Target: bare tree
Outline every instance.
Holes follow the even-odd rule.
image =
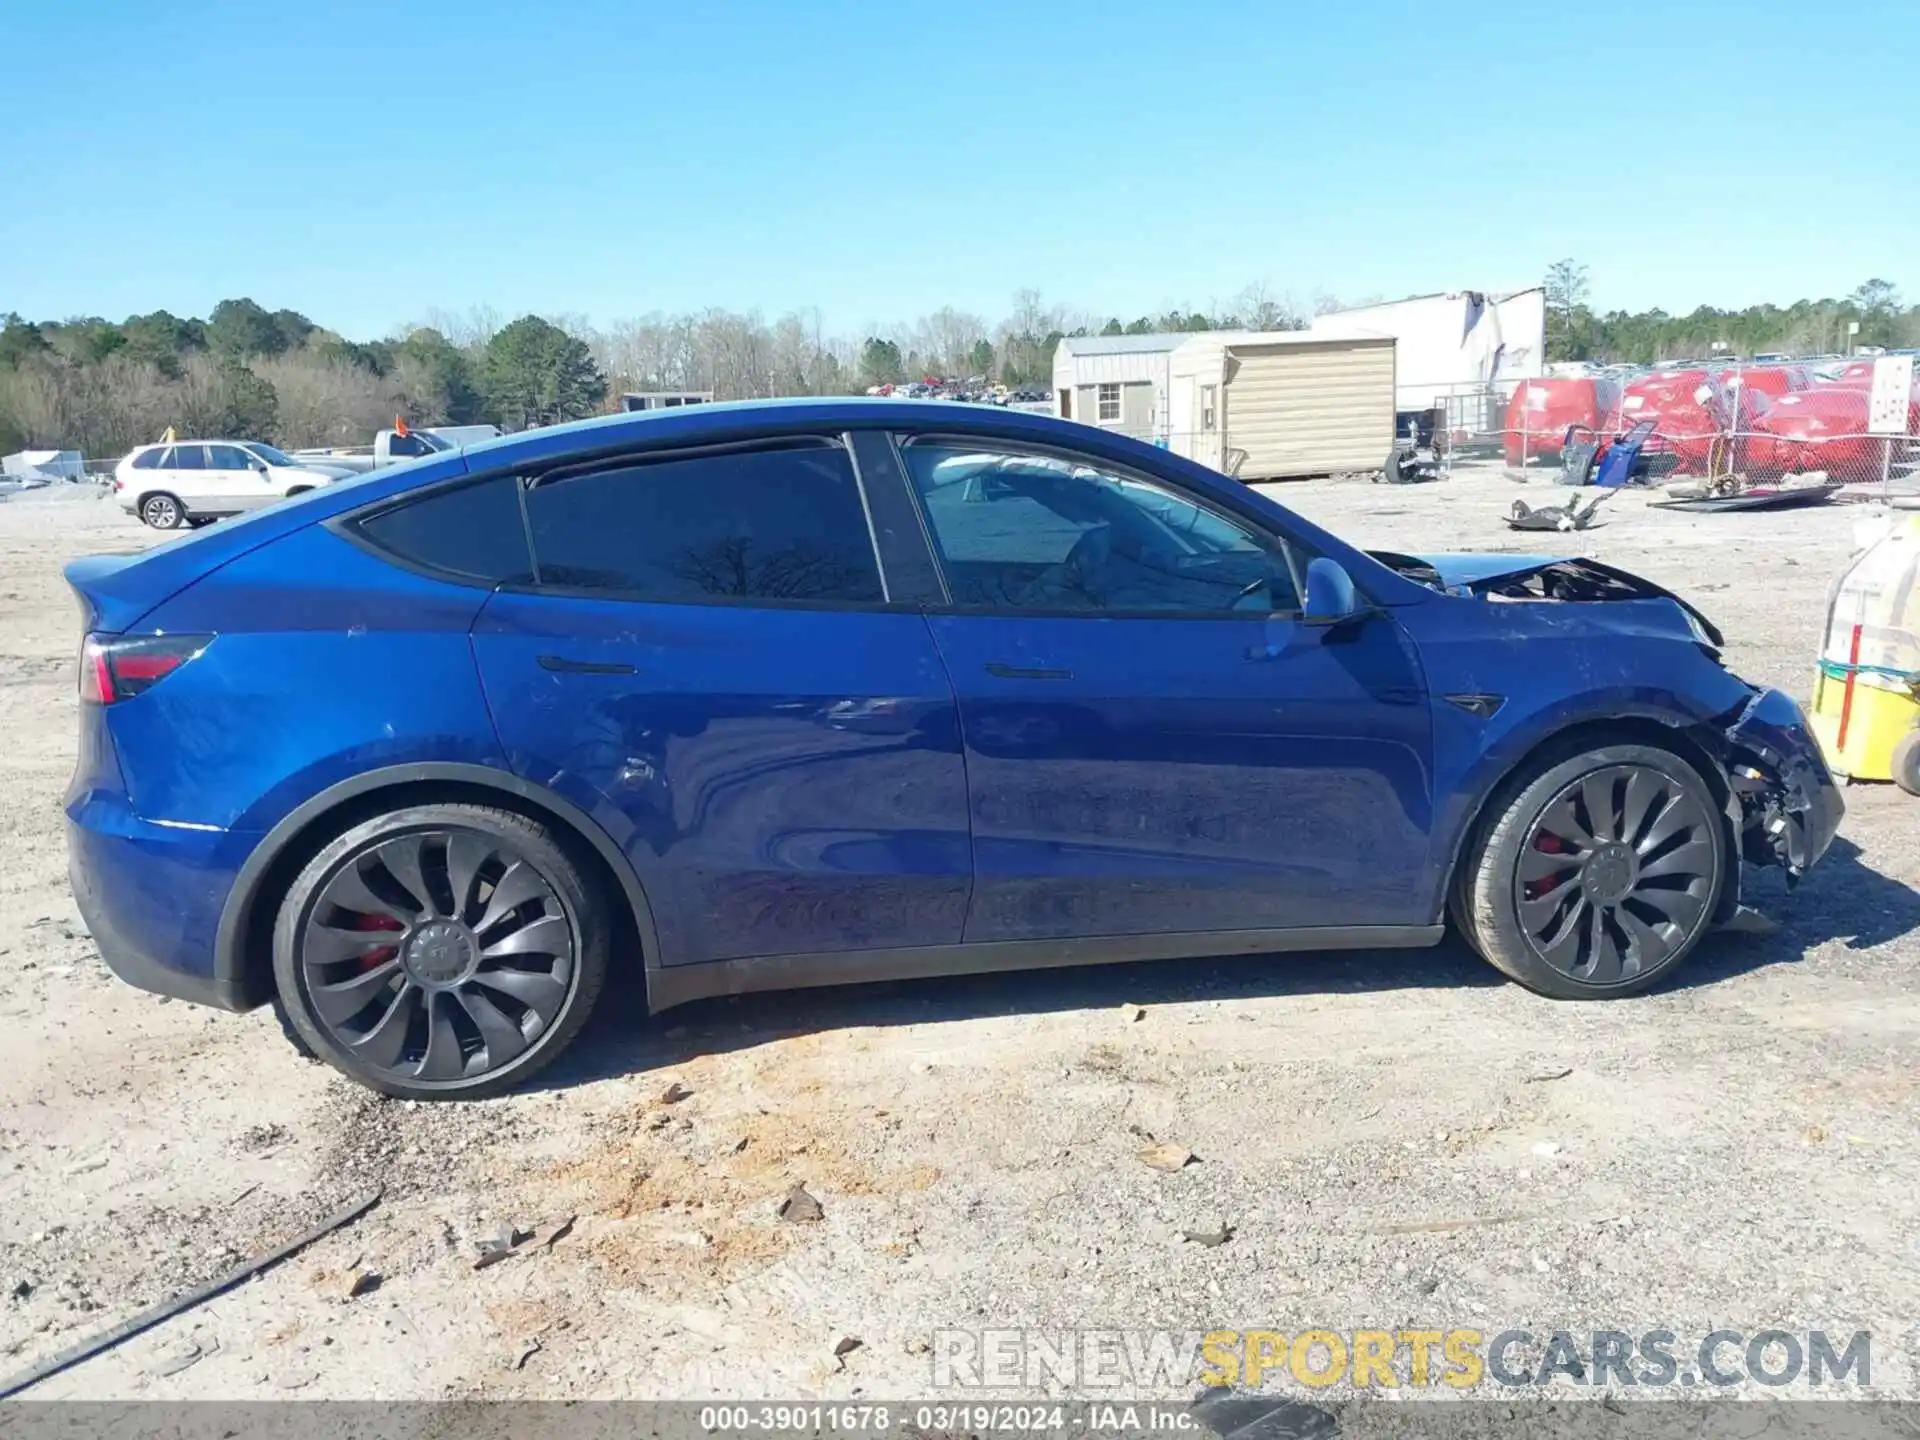
[[[1306,321],[1297,302],[1289,295],[1274,295],[1263,282],[1255,282],[1242,291],[1232,303],[1232,309],[1240,324],[1252,331],[1285,331],[1306,328]]]
[[[503,324],[498,308],[488,304],[477,304],[460,313],[439,307],[431,307],[416,321],[400,328],[395,338],[402,338],[416,330],[424,328],[436,330],[458,348],[472,350],[483,348]]]
[[[402,358],[390,377],[382,378],[359,366],[304,354],[254,362],[252,370],[273,386],[278,400],[278,443],[290,448],[360,443],[367,434],[391,422],[391,416],[404,410],[418,417],[431,411],[408,401],[399,382],[414,362]]]

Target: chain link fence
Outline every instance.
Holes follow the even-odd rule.
[[[1575,440],[1610,439],[1648,420],[1655,424],[1636,477],[1652,483],[1702,482],[1724,488],[1825,483],[1920,493],[1920,385],[1914,386],[1898,433],[1876,433],[1869,421],[1872,363],[1853,361],[1818,372],[1803,362],[1643,370],[1613,369],[1582,376],[1546,377],[1502,384],[1417,386],[1402,382],[1402,404],[1410,392],[1432,402],[1432,430],[1449,465],[1476,458],[1527,471],[1560,469],[1570,432]]]

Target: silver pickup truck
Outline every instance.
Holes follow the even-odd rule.
[[[346,468],[356,473],[364,473],[393,464],[459,448],[465,444],[500,435],[498,427],[486,425],[379,431],[371,445],[350,447],[317,447],[293,452],[298,462]]]

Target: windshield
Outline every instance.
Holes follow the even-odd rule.
[[[242,447],[269,464],[276,466],[296,466],[300,463],[273,446],[260,442],[242,442]]]

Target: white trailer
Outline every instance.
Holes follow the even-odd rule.
[[[1544,375],[1545,293],[1539,286],[1511,292],[1455,291],[1338,311],[1315,317],[1309,333],[1326,339],[1391,336],[1396,343],[1396,429],[1404,435],[1410,423],[1417,426],[1421,440],[1431,442],[1431,428],[1444,428],[1455,442],[1499,431],[1506,401],[1519,381]]]

